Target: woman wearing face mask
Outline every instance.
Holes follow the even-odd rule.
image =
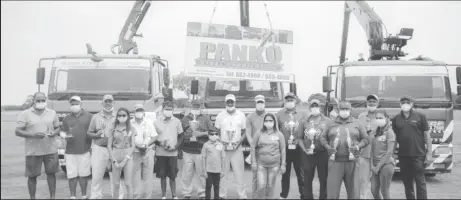
[[[278,172],[285,173],[286,167],[286,155],[284,135],[277,129],[277,123],[275,115],[271,113],[267,113],[264,118],[264,125],[260,132],[256,133],[253,142],[251,150],[252,162],[251,161],[253,170],[257,170],[257,197],[261,199],[273,199],[274,197],[273,192]]]
[[[371,144],[372,163],[371,167],[372,171],[371,183],[371,187],[372,193],[375,199],[380,199],[380,191],[384,199],[390,199],[390,187],[392,179],[394,172],[394,161],[392,157],[395,145],[395,135],[391,127],[391,123],[387,114],[384,110],[379,110],[376,115],[375,123],[378,128],[374,132],[374,136],[372,137]]]
[[[124,174],[127,196],[128,200],[133,198],[132,178],[133,165],[132,156],[135,146],[135,141],[136,129],[132,127],[129,119],[129,111],[125,108],[121,108],[117,111],[115,123],[108,140],[108,149],[110,157],[112,161],[112,176],[113,192],[112,197],[117,199],[119,192],[121,171],[123,170]]]

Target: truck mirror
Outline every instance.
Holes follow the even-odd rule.
[[[191,80],[191,94],[194,95],[198,94],[199,81],[197,80]]]
[[[457,95],[460,96],[461,96],[461,85],[458,85],[457,88]]]
[[[164,84],[167,88],[169,86],[170,82],[170,77],[169,70],[168,68],[164,68],[163,71],[163,76]]]
[[[36,76],[36,84],[40,85],[44,84],[45,74],[45,68],[39,67],[38,69],[37,67]]]
[[[459,67],[456,67],[456,72],[457,84],[461,84],[461,66],[457,66]]]
[[[323,76],[323,92],[328,92],[332,91],[331,78],[331,76]]]
[[[295,93],[293,94],[297,95],[296,83],[290,83],[290,92]]]
[[[163,87],[162,90],[162,94],[164,98],[164,101],[169,101],[173,102],[173,90],[171,88]]]

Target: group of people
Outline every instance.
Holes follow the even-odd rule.
[[[371,94],[366,98],[368,111],[361,113],[357,119],[351,116],[352,105],[346,101],[341,101],[328,117],[321,113],[321,100],[309,98],[309,113],[296,108],[297,97],[293,92],[284,95],[284,108],[275,114],[267,112],[265,108],[265,97],[259,94],[255,98],[255,111],[247,116],[236,107],[236,98],[231,93],[225,96],[226,109],[217,114],[214,125],[209,116],[202,114],[203,105],[198,99],[186,104],[187,112],[181,120],[173,116],[174,103],[167,101],[162,103],[162,112],[152,121],[148,119],[142,105],[138,104],[132,109],[136,116],[130,121],[131,111],[123,107],[114,112],[114,97],[104,94],[101,112],[92,115],[83,109],[81,98],[75,95],[69,99],[70,114],[65,117],[60,125],[55,111],[46,107],[46,95],[38,92],[34,96],[34,105],[19,116],[15,135],[25,138],[26,158],[26,173],[30,197],[35,198],[36,182],[44,163],[51,199],[55,198],[56,182],[55,174],[60,169],[55,139],[58,135],[66,139],[65,159],[71,199],[76,198],[76,187],[79,182],[83,199],[87,198],[87,179],[91,175],[91,199],[102,198],[102,183],[105,172],[109,172],[113,198],[152,198],[154,172],[160,180],[162,199],[166,199],[167,177],[169,181],[172,198],[176,199],[176,178],[179,170],[178,158],[182,159],[182,191],[184,199],[190,199],[195,185],[198,198],[211,199],[212,188],[215,199],[225,199],[232,171],[240,200],[248,198],[244,181],[244,158],[242,142],[246,137],[251,147],[250,158],[252,173],[252,199],[273,199],[275,185],[278,175],[282,174],[280,199],[286,199],[289,193],[291,168],[295,171],[301,199],[313,199],[313,180],[317,169],[320,188],[319,199],[338,199],[343,181],[350,199],[366,199],[370,189],[375,199],[390,199],[390,187],[395,165],[393,157],[395,146],[399,146],[398,154],[407,198],[414,199],[413,179],[416,183],[417,199],[427,199],[424,175],[425,161],[431,158],[431,143],[427,121],[424,115],[413,110],[413,99],[407,96],[400,98],[402,112],[391,119],[384,109],[379,109],[379,97]]]

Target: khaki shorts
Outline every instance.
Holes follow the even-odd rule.
[[[90,175],[91,175],[91,156],[89,152],[87,152],[83,154],[65,154],[66,161],[67,177],[68,179],[79,177],[86,177]]]
[[[54,174],[58,172],[59,168],[58,153],[52,153],[54,154],[49,154],[37,156],[26,156],[26,160],[25,162],[26,166],[25,175],[27,177],[36,177],[40,175],[41,173],[41,169],[42,163],[44,164],[45,168],[45,173],[48,174]]]

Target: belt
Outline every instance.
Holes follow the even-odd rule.
[[[102,147],[107,148],[107,145],[103,145],[95,144],[98,146]]]

